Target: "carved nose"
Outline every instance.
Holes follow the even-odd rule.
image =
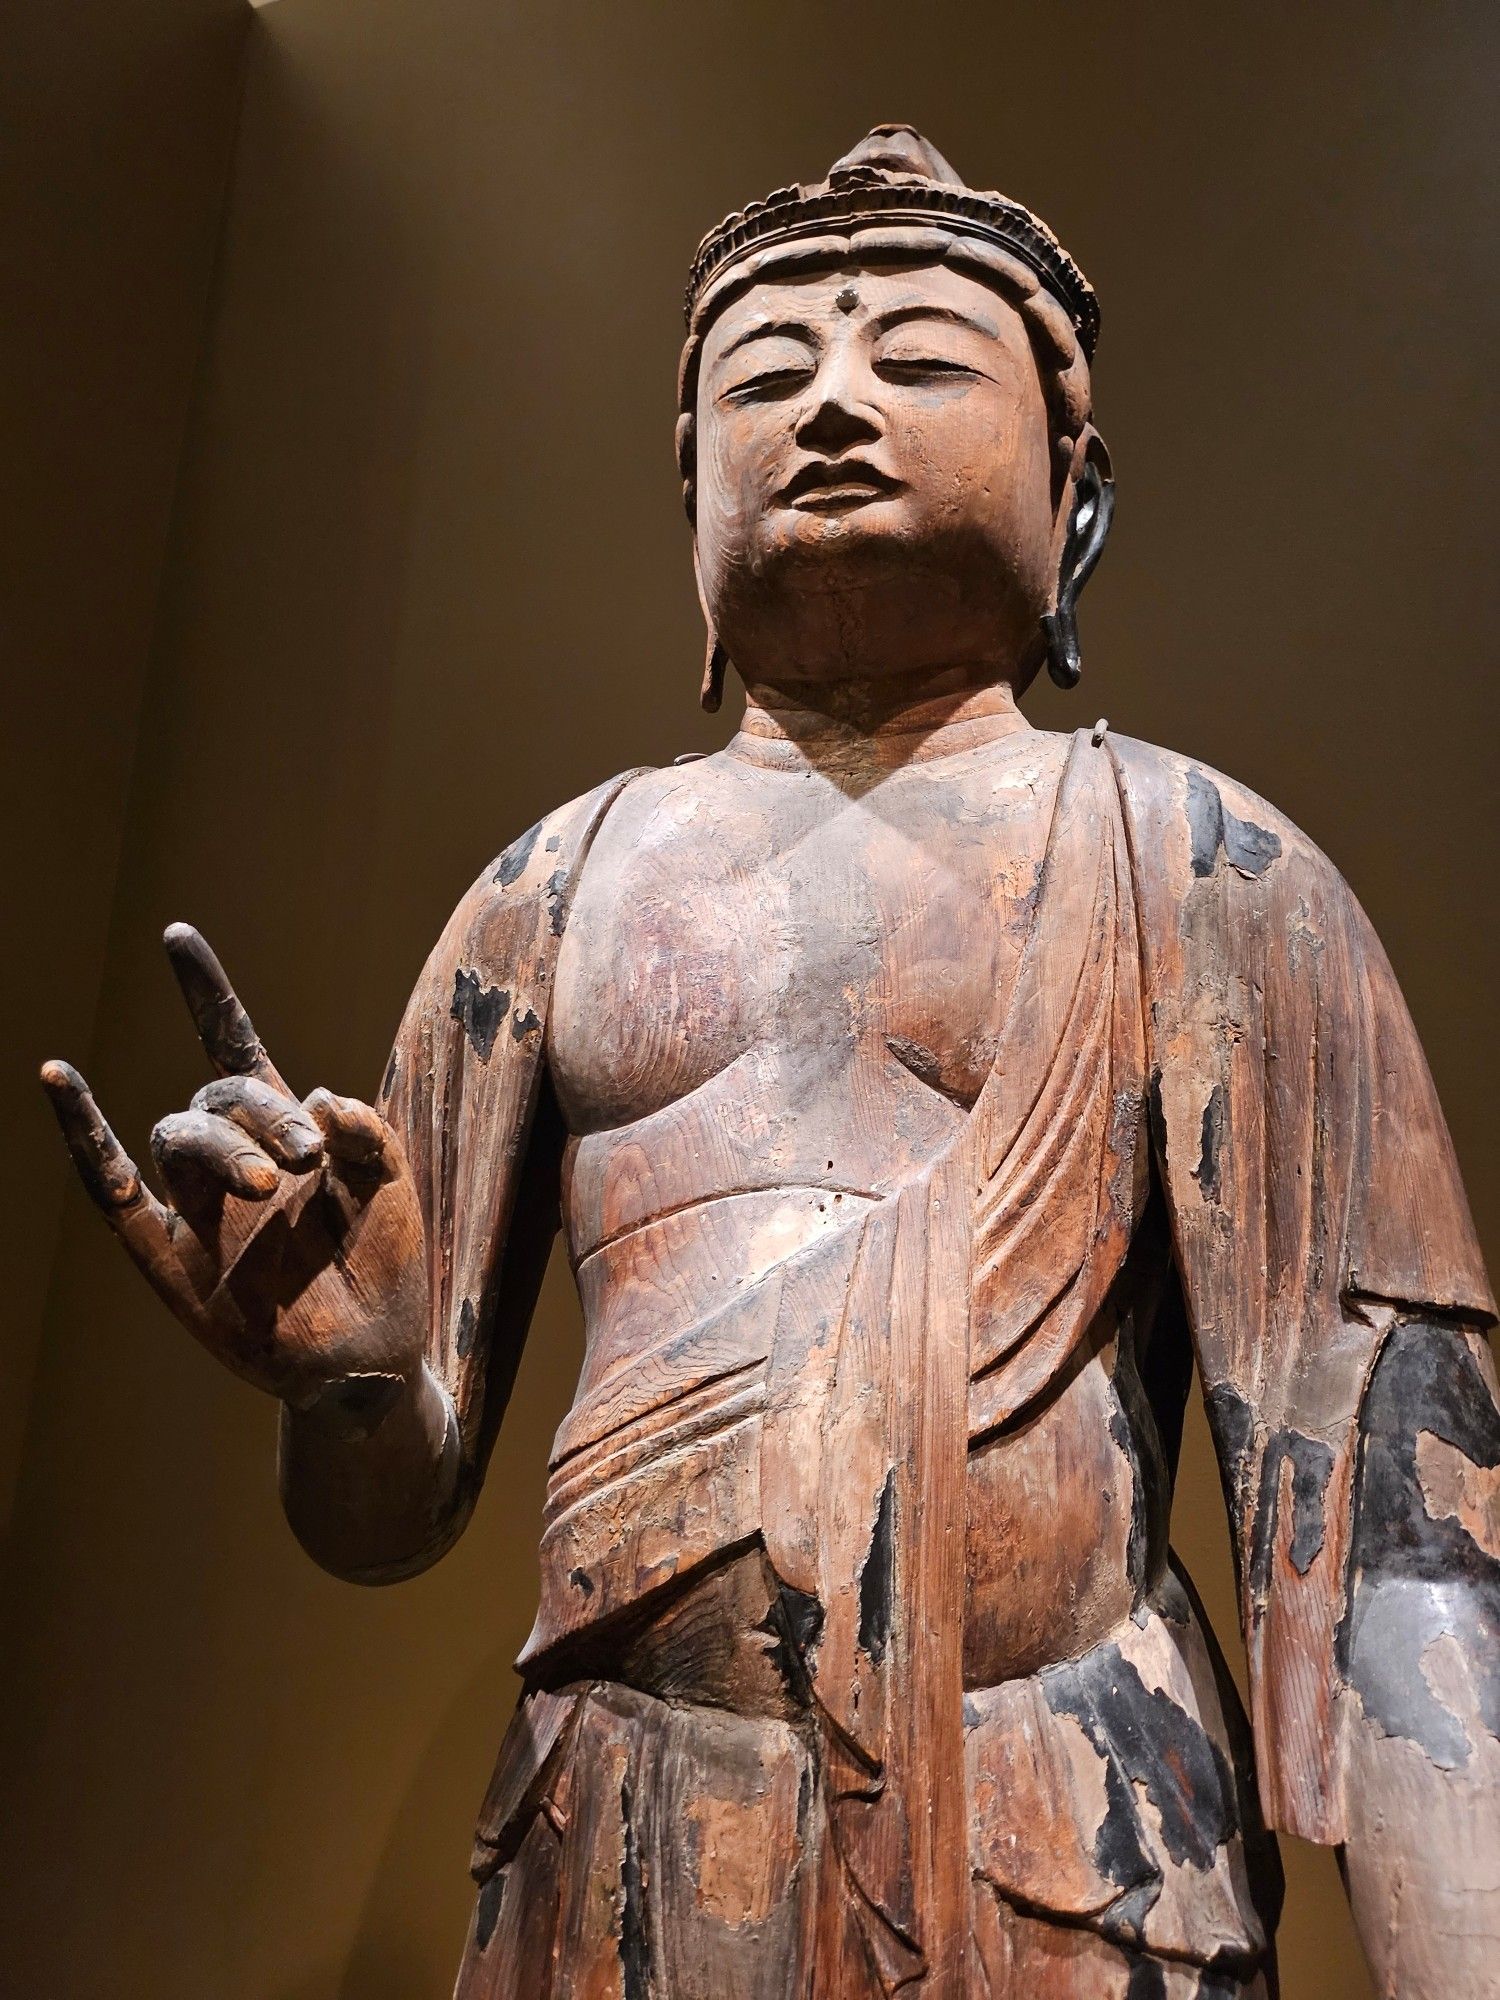
[[[811,413],[799,426],[796,433],[797,442],[807,449],[831,456],[838,455],[856,445],[873,441],[881,435],[880,426],[838,397],[825,396]]]

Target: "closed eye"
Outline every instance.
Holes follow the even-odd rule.
[[[813,371],[809,368],[799,367],[763,371],[731,386],[722,392],[719,400],[735,404],[782,400],[796,393],[811,380]]]
[[[928,381],[967,379],[975,380],[983,378],[983,371],[967,364],[935,355],[886,355],[875,362],[875,372],[884,379],[896,382],[918,383]]]

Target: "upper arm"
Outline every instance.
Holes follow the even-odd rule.
[[[549,816],[520,837],[483,872],[458,907],[426,963],[398,1032],[382,1091],[382,1107],[405,1147],[423,1211],[430,1302],[427,1366],[450,1394],[457,1412],[467,1478],[476,1485],[513,1381],[524,1337],[556,1227],[561,1128],[546,1080],[544,1051],[557,953],[579,870],[598,824],[626,780],[620,777]]]
[[[1140,884],[1156,1140],[1186,1304],[1232,1513],[1264,1804],[1271,1823],[1324,1842],[1344,1834],[1339,1734],[1352,1590],[1364,1573],[1361,1537],[1372,1518],[1364,1427],[1389,1356],[1404,1354],[1416,1323],[1485,1322],[1494,1311],[1446,1127],[1406,1007],[1367,920],[1335,869],[1295,827],[1215,774],[1156,753],[1127,753],[1122,766]]]

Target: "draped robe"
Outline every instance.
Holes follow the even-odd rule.
[[[866,1992],[956,2000],[994,1978],[973,1914],[971,1877],[1004,1882],[1005,1796],[1019,1786],[1015,1708],[964,1697],[966,1467],[972,1450],[1038,1408],[1104,1319],[1154,1186],[1160,1190],[1225,1477],[1240,1578],[1261,1795],[1269,1822],[1325,1842],[1341,1838],[1339,1625],[1346,1612],[1360,1401],[1392,1318],[1431,1309],[1483,1324],[1493,1310],[1441,1112],[1389,967],[1344,883],[1294,827],[1214,774],[1146,746],[1078,736],[1059,785],[1030,931],[992,1072],[955,1140],[879,1202],[866,1204],[630,1366],[585,1377],[552,1456],[537,1623],[520,1663],[528,1687],[482,1812],[474,1862],[482,1893],[461,1993],[664,1993],[649,1884],[678,1867],[642,1797],[654,1781],[632,1695],[575,1671],[593,1641],[664,1605],[736,1550],[760,1550],[772,1579],[771,1625],[810,1722],[786,1783],[724,1717],[708,1753],[761,1769],[713,1840],[801,1847],[796,1895],[744,1890],[742,1922],[769,1924],[785,1904],[779,1991],[820,2000]],[[465,1455],[460,1522],[483,1476],[556,1220],[557,1115],[545,1086],[544,1039],[558,944],[590,842],[628,775],[540,823],[479,879],[438,943],[402,1025],[385,1090],[425,1202],[434,1311],[430,1364],[454,1397]],[[1090,1924],[1130,1901],[1106,1884]],[[605,1800],[611,1841],[582,1837]]]

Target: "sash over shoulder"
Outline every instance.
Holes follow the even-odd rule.
[[[560,1432],[544,1530],[541,1610],[520,1664],[534,1687],[568,1673],[569,1646],[593,1626],[672,1587],[729,1550],[760,1540],[783,1593],[786,1625],[807,1697],[823,1722],[821,1777],[834,1838],[818,1863],[845,1881],[837,1895],[856,1915],[860,1944],[891,1992],[915,1980],[933,1997],[962,1991],[969,1901],[962,1659],[967,1460],[970,1445],[1024,1412],[1068,1363],[1109,1295],[1146,1197],[1145,1077],[1135,914],[1117,791],[1109,757],[1081,731],[1059,783],[1030,932],[991,1076],[957,1137],[906,1182],[761,1275],[733,1304],[673,1338],[673,1398],[654,1410],[612,1384]]]

